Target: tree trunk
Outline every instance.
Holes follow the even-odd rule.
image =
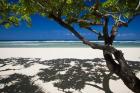
[[[112,73],[114,73],[119,76],[122,81],[123,81],[126,86],[134,92],[136,93],[140,93],[140,81],[135,75],[132,70],[128,65],[126,61],[123,56],[123,54],[120,50],[116,50],[118,51],[115,51],[113,55],[114,55],[115,59],[113,59],[112,54],[106,51],[103,51],[104,57],[106,61],[106,63],[109,69]],[[118,63],[115,62],[117,61]]]
[[[103,80],[103,88],[105,92],[106,93],[113,93],[110,89],[109,84],[109,80],[112,74],[111,71],[109,74],[105,74]]]

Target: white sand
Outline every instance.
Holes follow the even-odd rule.
[[[0,58],[18,57],[22,57],[39,58],[48,59],[65,58],[73,58],[86,59],[103,58],[103,55],[101,50],[94,50],[90,48],[0,48]],[[123,51],[124,55],[127,60],[139,61],[140,59],[140,48],[117,48]]]
[[[65,58],[69,58],[86,59],[103,58],[103,56],[102,51],[98,50],[94,50],[90,48],[0,48],[0,58],[18,57],[40,58],[45,59],[50,59]],[[124,55],[127,60],[138,61],[140,61],[140,48],[118,48],[123,51]],[[121,80],[117,80],[117,81],[110,80],[110,86],[111,90],[115,93],[132,93],[131,90],[130,90],[125,86]],[[47,89],[47,93],[64,93],[59,91],[50,84],[48,84],[42,83],[38,81],[37,83],[40,84],[41,87],[42,85],[44,90]],[[82,90],[83,93],[104,93],[104,92],[95,88],[88,86],[86,86],[85,89]],[[29,75],[28,71],[32,71],[30,70],[37,71],[35,72],[36,74],[40,67],[41,66],[37,67],[34,65],[29,68],[25,70],[19,72],[21,73]],[[1,73],[0,73],[1,75],[3,74]],[[7,74],[9,73],[4,73]],[[73,92],[76,93],[78,92]],[[2,69],[1,67],[0,69]],[[139,74],[138,76],[140,76]]]

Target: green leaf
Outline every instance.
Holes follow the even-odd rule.
[[[19,22],[18,18],[14,16],[10,16],[12,17],[9,17],[9,21],[11,21],[14,25],[18,26]]]
[[[71,4],[72,2],[72,0],[67,0],[67,2],[66,0],[67,4]]]
[[[27,13],[25,16],[24,14],[21,18],[21,19],[26,21],[29,26],[31,26],[31,19],[29,15]]]
[[[7,23],[5,24],[4,25],[5,28],[10,28],[11,24],[10,26],[10,23]]]
[[[46,13],[41,13],[41,16],[45,17],[46,15]]]
[[[85,28],[83,27],[87,27],[92,26],[88,23],[84,22],[80,22],[79,25],[79,26]]]

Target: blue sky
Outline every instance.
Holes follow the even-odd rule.
[[[66,29],[65,29],[58,24],[54,21],[46,18],[44,17],[40,17],[39,15],[36,15],[32,16],[32,27],[28,27],[25,22],[23,22],[17,27],[12,26],[11,28],[7,29],[1,27],[0,30],[0,40],[78,40]],[[119,34],[118,32],[117,40],[140,40],[140,16],[138,17],[137,17],[131,22],[127,28],[123,28],[125,27],[119,29]],[[84,29],[80,29],[79,27],[75,25],[75,27],[82,35],[91,40],[96,40],[97,37],[88,31]],[[93,27],[97,30],[102,31],[102,27]],[[108,27],[111,28],[111,26]]]

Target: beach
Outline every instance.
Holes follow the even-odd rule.
[[[101,50],[94,49],[88,48],[0,48],[0,58],[18,57],[22,57],[37,58],[48,59],[65,58],[71,58],[88,59],[99,58],[103,58],[103,55]],[[116,48],[123,51],[121,52],[123,52],[126,59],[129,60],[139,61],[140,59],[140,48],[130,47],[132,48]]]
[[[44,61],[47,60],[56,60],[51,62],[54,66],[53,62],[56,62],[56,64],[58,60],[63,60],[64,62],[67,61],[72,60],[74,61],[70,61],[67,65],[69,64],[70,66],[71,67],[76,65],[77,63],[76,63],[78,60],[79,63],[78,64],[82,64],[84,63],[80,63],[81,61],[85,63],[91,62],[95,65],[98,60],[100,61],[98,62],[104,66],[100,69],[107,69],[105,64],[104,60],[101,60],[102,63],[99,62],[101,61],[99,60],[103,58],[103,55],[101,50],[96,50],[89,48],[0,48],[0,59],[7,59],[12,61],[8,61],[10,62],[4,61],[7,62],[3,67],[1,62],[0,75],[2,77],[6,77],[15,73],[18,73],[29,76],[35,76],[31,80],[36,80],[35,82],[35,85],[38,85],[46,93],[70,93],[72,92],[64,91],[60,91],[62,90],[54,86],[54,81],[44,82],[41,80],[37,80],[39,76],[36,76],[40,71],[43,71],[40,69],[50,68],[48,67],[53,66],[49,64],[49,65],[46,63],[50,61]],[[124,48],[116,48],[123,51],[125,59],[132,62],[140,62],[140,48],[136,47],[138,48],[133,47],[129,48],[122,47]],[[112,92],[115,93],[134,93],[126,87],[120,79],[115,79],[117,80],[110,79],[109,81],[109,85]],[[105,92],[101,90],[92,86],[85,85],[80,91],[78,90],[69,89],[74,93],[103,93]],[[102,83],[89,81],[87,79],[88,83],[92,84],[97,83],[95,84],[102,88]],[[23,62],[19,64],[17,60],[20,60],[18,59],[26,61],[24,62],[26,63]],[[140,79],[140,75],[138,72],[137,75]],[[66,71],[62,71],[62,73],[66,73]],[[104,73],[108,74],[108,72],[106,72]],[[14,65],[14,64],[18,64],[19,65]],[[77,61],[75,61],[73,60],[77,60]],[[25,67],[22,66],[25,65]],[[83,69],[85,69],[84,66]]]

